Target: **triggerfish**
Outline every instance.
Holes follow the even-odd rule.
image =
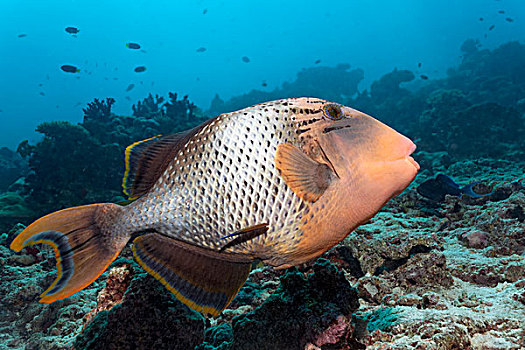
[[[130,145],[125,152],[126,169],[122,185],[131,202],[125,206],[109,203],[93,204],[65,209],[40,218],[20,233],[11,244],[11,249],[19,251],[28,245],[46,243],[54,248],[57,260],[58,277],[42,295],[41,302],[50,303],[67,297],[83,289],[101,275],[131,239],[134,257],[143,268],[161,282],[184,304],[204,314],[218,315],[233,299],[247,278],[254,260],[258,259],[279,269],[293,266],[317,257],[341,241],[352,231],[375,215],[387,201],[403,191],[416,176],[419,166],[410,156],[416,147],[411,140],[373,118],[349,107],[315,98],[300,98],[272,101],[218,116],[189,131],[165,136],[156,136]]]
[[[446,199],[446,195],[450,195],[462,197],[464,195],[474,198],[478,198],[491,195],[493,193],[479,194],[474,192],[473,187],[481,182],[474,182],[462,187],[458,184],[449,176],[442,174],[438,174],[435,179],[430,179],[424,182],[417,187],[417,191],[420,195],[433,201],[440,202],[444,201]]]

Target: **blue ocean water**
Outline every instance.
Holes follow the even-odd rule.
[[[525,26],[525,0],[287,1],[0,0],[0,339],[0,349],[193,349],[198,350],[307,349],[525,349]],[[206,143],[215,151],[179,159],[189,166],[156,181],[180,146],[179,137],[155,137],[189,129],[216,115],[265,101],[298,96],[319,97],[339,104],[308,100],[321,107],[303,110],[304,100],[276,104],[287,116],[306,118],[287,135],[315,135],[311,139],[289,136],[297,145],[251,148],[260,135],[274,140],[281,130],[248,126]],[[268,223],[257,221],[267,202],[277,220],[293,211],[298,199],[315,209],[303,222],[316,225],[294,231],[299,214],[268,235]],[[229,260],[224,257],[243,243],[276,238],[268,247],[286,246],[284,255],[263,249],[263,261]],[[408,139],[364,117],[344,119],[341,104],[358,109],[394,128]],[[283,190],[270,191],[251,174],[273,179]],[[342,238],[332,233],[350,222],[364,223]],[[337,123],[310,133],[310,124],[320,121]],[[223,246],[210,252],[208,238],[219,237]],[[322,232],[321,216],[338,212]],[[326,193],[339,199],[316,207]],[[264,153],[266,167],[249,162]],[[314,258],[308,261],[284,260],[303,254]],[[291,261],[292,268],[275,269],[271,266]],[[374,127],[358,129],[361,118]],[[227,219],[236,222],[233,230],[225,228]],[[295,170],[301,181],[288,181]],[[320,156],[321,143],[331,151]],[[300,103],[298,114],[288,104]],[[38,244],[23,245],[28,236]],[[309,249],[292,250],[300,242]],[[162,188],[148,198],[150,189]],[[213,178],[225,170],[229,176]],[[25,228],[40,217],[39,224]],[[87,207],[58,210],[97,203]]]
[[[216,93],[226,99],[253,89],[271,90],[286,81],[291,81],[302,68],[312,67],[318,59],[321,65],[334,66],[342,62],[364,70],[365,78],[360,84],[361,91],[393,68],[416,70],[418,62],[422,62],[421,73],[433,78],[444,77],[446,69],[460,62],[460,44],[467,38],[478,38],[483,48],[493,48],[504,42],[524,39],[525,31],[522,21],[525,16],[525,8],[521,0],[407,1],[271,1],[258,2],[236,1],[79,1],[4,0],[0,5],[0,37],[1,47],[0,106],[1,144],[14,148],[22,139],[38,140],[33,130],[38,123],[47,120],[82,121],[82,107],[95,98],[113,97],[117,100],[113,110],[119,114],[131,114],[131,105],[149,93],[165,95],[172,90],[188,97],[205,111]],[[81,70],[78,74],[68,74],[59,69],[64,63],[76,66]],[[128,42],[139,43],[144,51],[125,48]],[[64,30],[69,25],[80,30],[75,37]],[[148,69],[142,73],[135,73],[134,68],[143,65]],[[130,83],[136,85],[133,90],[125,92]],[[249,57],[249,64],[242,60],[243,56]],[[196,52],[201,47],[207,48],[205,52]],[[508,17],[514,18],[513,22],[504,21]]]

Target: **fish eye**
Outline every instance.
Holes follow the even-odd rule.
[[[323,107],[323,113],[326,118],[333,120],[339,120],[343,118],[344,118],[344,114],[342,110],[340,105],[336,104],[328,104]]]

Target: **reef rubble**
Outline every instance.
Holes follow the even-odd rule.
[[[480,199],[449,197],[441,204],[431,203],[416,194],[413,187],[394,200],[368,224],[362,226],[343,242],[361,264],[366,275],[356,282],[362,304],[356,315],[367,324],[367,333],[361,340],[367,349],[518,349],[525,347],[525,304],[523,300],[523,288],[525,284],[525,226],[516,207],[522,208],[525,204],[525,188],[513,175],[515,164],[500,169],[497,174],[487,172],[483,175],[475,176],[477,180],[492,187],[494,194]],[[387,312],[390,318],[374,315]]]

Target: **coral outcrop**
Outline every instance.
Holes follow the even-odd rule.
[[[229,349],[233,350],[250,349],[302,349],[309,344],[317,346],[327,345],[345,347],[352,342],[353,332],[353,327],[351,323],[352,313],[358,308],[357,291],[351,287],[341,271],[325,259],[320,259],[312,265],[312,272],[306,276],[294,268],[290,269],[280,279],[280,286],[257,308],[234,317],[231,322],[231,326],[222,324],[207,331],[204,344],[197,349]]]
[[[97,314],[87,325],[83,332],[75,339],[74,348],[78,350],[85,349],[192,349],[203,341],[205,322],[203,317],[180,302],[161,284],[151,276],[141,271],[136,264],[131,273],[129,267],[111,272],[107,287],[98,296]],[[120,301],[115,305],[115,299]],[[134,274],[131,279],[129,273]]]

